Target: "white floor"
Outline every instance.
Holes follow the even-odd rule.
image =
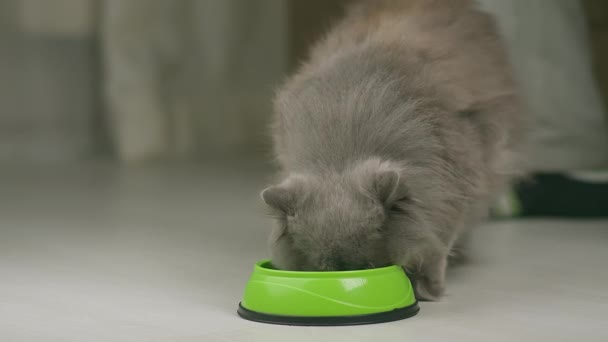
[[[378,325],[335,328],[306,328],[266,325],[244,321],[236,316],[235,310],[253,262],[266,256],[265,240],[270,222],[263,214],[257,197],[269,170],[254,163],[127,169],[104,165],[80,165],[30,168],[0,167],[0,342],[38,341],[85,342],[142,341],[164,342],[263,341],[554,341],[608,341],[608,221],[518,221],[490,224],[479,230],[475,239],[476,260],[470,265],[453,270],[450,275],[448,294],[441,303],[422,303],[419,315],[408,320]]]

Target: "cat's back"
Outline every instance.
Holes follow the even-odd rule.
[[[490,15],[478,9],[476,3],[470,0],[383,0],[367,1],[363,0],[346,9],[345,17],[312,48],[308,61],[300,71],[304,75],[334,60],[341,55],[347,55],[354,50],[363,49],[367,46],[379,47],[402,54],[404,66],[414,63],[425,66],[425,71],[433,85],[448,105],[462,109],[470,106],[473,101],[479,102],[489,100],[501,94],[514,92],[514,87],[506,52],[494,21]]]
[[[478,141],[500,137],[509,144],[518,128],[519,100],[504,47],[492,17],[476,8],[474,2],[469,0],[375,0],[358,2],[347,10],[345,16],[312,49],[308,59],[279,93],[280,112],[279,125],[283,124],[283,131],[277,139],[279,154],[288,150],[280,147],[289,145],[302,148],[295,140],[299,137],[310,139],[304,152],[311,155],[319,151],[328,155],[327,160],[334,160],[344,151],[352,155],[362,150],[352,148],[352,140],[357,144],[356,134],[364,130],[369,132],[383,130],[392,134],[369,134],[376,139],[371,143],[388,144],[386,137],[394,136],[403,139],[408,135],[427,135],[426,126],[419,125],[421,111],[398,110],[421,101],[430,100],[441,108],[431,120],[442,121],[444,126],[453,126],[452,132],[438,133],[447,136],[465,135],[454,131],[461,126],[480,128]],[[489,156],[497,152],[497,143],[489,140],[479,144],[485,151],[478,152]],[[472,112],[479,114],[468,118],[473,124],[461,123],[457,113]],[[319,136],[309,138],[300,132],[306,124],[306,132],[322,132]],[[309,109],[307,115],[301,115],[302,111],[295,110],[297,106]],[[335,146],[331,154],[324,149],[330,142]],[[328,94],[333,94],[331,105],[327,103]],[[302,94],[312,94],[307,101]],[[368,110],[351,111],[361,107]],[[406,135],[404,127],[411,127]],[[352,106],[363,102],[365,106]],[[310,148],[318,143],[320,148]],[[486,127],[498,127],[494,131]],[[412,113],[407,115],[390,113]]]
[[[437,34],[452,25],[464,16],[469,16],[475,8],[473,2],[468,0],[380,0],[368,1],[362,0],[345,9],[345,16],[311,49],[310,62],[314,64],[319,63],[340,51],[347,51],[366,43],[383,41],[387,44],[406,45],[412,48],[424,48],[436,45],[436,41],[440,38]]]

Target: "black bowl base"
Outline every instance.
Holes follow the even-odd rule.
[[[309,317],[305,316],[290,316],[266,314],[252,311],[243,307],[240,303],[237,312],[240,317],[252,321],[273,324],[303,326],[340,326],[357,325],[381,323],[400,320],[414,316],[419,312],[419,307],[417,302],[409,306],[391,311],[371,314],[347,316],[332,316],[328,317],[314,316]]]

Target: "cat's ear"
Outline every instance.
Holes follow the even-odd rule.
[[[402,187],[400,183],[400,173],[396,170],[388,169],[383,170],[379,170],[375,173],[374,177],[373,186],[373,191],[375,195],[379,201],[385,204],[389,204],[398,199],[402,196]]]
[[[288,213],[292,207],[294,199],[293,198],[293,190],[289,189],[282,185],[275,185],[267,188],[261,192],[261,196],[264,202],[270,207],[281,212]]]
[[[360,181],[360,185],[366,193],[386,206],[389,206],[405,197],[407,193],[406,189],[403,183],[401,168],[396,164],[389,161],[384,161],[374,158],[365,161],[361,163],[354,168],[353,173]]]
[[[271,208],[289,215],[293,213],[298,196],[301,196],[304,192],[305,184],[308,179],[305,175],[297,174],[293,174],[277,185],[271,186],[262,191],[261,196],[264,202]]]

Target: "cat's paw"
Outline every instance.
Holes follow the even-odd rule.
[[[438,279],[434,279],[424,276],[415,277],[414,282],[415,289],[415,293],[417,300],[422,301],[438,301],[445,292],[445,286],[444,282]]]
[[[420,301],[438,301],[444,293],[445,289],[445,275],[447,264],[447,256],[440,256],[428,260],[423,264],[421,269],[417,273],[413,274],[413,278],[416,298]]]

